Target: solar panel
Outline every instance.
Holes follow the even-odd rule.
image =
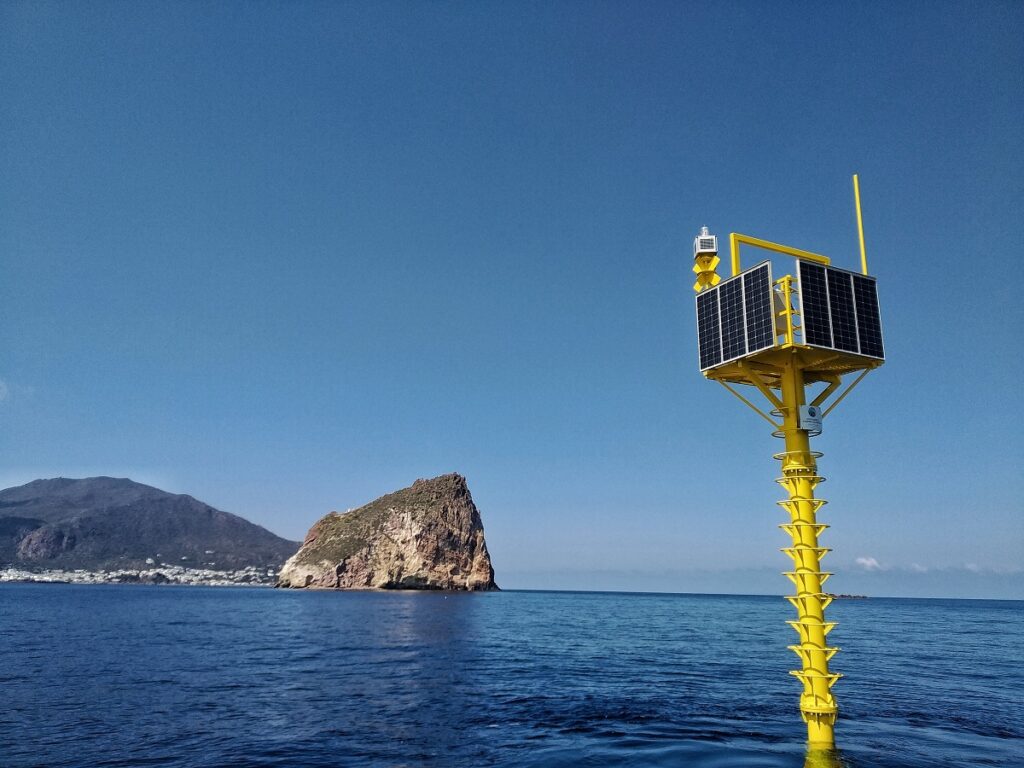
[[[826,270],[823,266],[799,260],[799,283],[801,312],[805,343],[809,345],[832,347],[832,335],[826,283]]]
[[[853,298],[852,275],[834,270],[828,270],[827,279],[832,325],[833,343],[836,348],[845,351],[859,353],[859,348]]]
[[[774,293],[769,262],[765,262],[732,278],[727,279],[714,288],[704,290],[696,296],[699,362],[702,371],[776,345],[772,298]]]
[[[774,346],[775,342],[775,330],[772,299],[772,284],[769,264],[765,263],[745,273],[743,278],[747,345],[747,352],[750,353]]]
[[[722,343],[723,361],[741,357],[746,353],[746,342],[742,279],[723,282],[719,288],[719,305],[722,334]]]
[[[721,344],[717,288],[699,293],[696,298],[698,327],[698,338],[700,369],[705,370],[721,363]]]
[[[806,261],[798,260],[800,307],[805,344],[884,359],[875,278]]]
[[[872,357],[884,359],[884,348],[882,340],[881,325],[876,284],[874,279],[863,275],[852,274],[854,294],[861,354]]]

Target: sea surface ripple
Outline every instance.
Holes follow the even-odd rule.
[[[796,768],[806,763],[791,652],[790,607],[782,598],[604,593],[508,592],[483,594],[315,592],[230,588],[9,584],[0,587],[0,767],[222,768],[387,766],[391,768],[677,766],[704,768]],[[832,637],[843,648],[833,665],[847,676],[835,688],[841,711],[835,767],[1024,766],[1024,602],[873,599],[836,601],[829,614],[840,623]]]

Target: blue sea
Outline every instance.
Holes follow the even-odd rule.
[[[799,684],[786,673],[795,665],[789,603],[774,597],[545,592],[467,594],[274,591],[269,589],[8,584],[0,587],[0,767],[179,767],[350,766],[427,767],[668,766],[776,768],[805,766],[804,731],[797,709]],[[837,600],[828,611],[840,624],[831,637],[843,648],[833,666],[847,676],[834,689],[841,709],[836,738],[841,751],[822,766],[1024,766],[1024,602],[908,599]]]

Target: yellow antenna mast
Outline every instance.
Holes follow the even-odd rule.
[[[853,183],[858,230],[861,261],[861,270],[864,275],[868,274],[864,234],[858,174],[853,174]]]

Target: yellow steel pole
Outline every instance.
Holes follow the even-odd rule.
[[[817,474],[816,455],[811,450],[808,432],[800,428],[799,408],[805,401],[803,372],[795,355],[786,364],[781,382],[784,452],[776,456],[781,460],[783,477],[777,480],[788,493],[788,499],[779,503],[790,514],[790,522],[781,526],[792,537],[792,546],[783,550],[793,559],[794,567],[787,575],[796,587],[796,594],[787,598],[797,610],[798,620],[788,622],[799,634],[799,643],[790,647],[801,660],[801,669],[790,672],[804,684],[799,707],[808,730],[808,745],[813,749],[833,749],[837,706],[830,690],[840,675],[829,672],[829,661],[839,649],[827,645],[826,637],[835,624],[824,620],[824,611],[832,599],[823,593],[822,586],[830,574],[821,572],[820,559],[829,551],[819,546],[818,537],[827,526],[817,523],[816,514],[825,501],[814,497],[815,488],[823,479]]]

